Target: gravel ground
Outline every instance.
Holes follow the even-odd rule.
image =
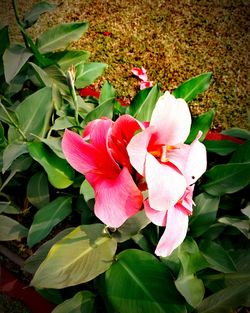
[[[45,30],[59,23],[74,21],[89,21],[90,25],[88,32],[79,41],[72,44],[71,48],[87,50],[91,52],[91,61],[100,61],[109,64],[103,79],[108,79],[116,89],[119,96],[131,99],[138,89],[138,82],[131,74],[131,68],[144,66],[147,70],[150,80],[160,83],[162,91],[171,90],[187,79],[208,71],[212,71],[214,76],[210,88],[190,105],[191,111],[195,115],[212,108],[217,110],[213,128],[222,129],[233,127],[249,128],[247,121],[247,111],[249,100],[249,52],[250,0],[153,0],[86,0],[82,1],[78,0],[50,1],[61,5],[52,12],[43,15],[35,26],[30,29],[30,34],[34,39]],[[14,21],[10,0],[2,0],[1,24],[10,24],[11,39],[20,40]],[[21,15],[37,1],[32,0],[28,1],[17,0]]]

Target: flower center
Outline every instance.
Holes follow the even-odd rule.
[[[147,151],[151,154],[160,161],[160,162],[165,163],[169,162],[169,158],[167,156],[168,152],[177,148],[175,146],[167,145],[156,145]]]

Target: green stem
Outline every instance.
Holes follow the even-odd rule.
[[[29,45],[24,33],[25,33],[22,22],[21,21],[19,17],[19,14],[17,5],[16,0],[12,0],[12,5],[13,7],[16,20],[17,23],[21,31],[25,45],[28,49],[29,47]]]

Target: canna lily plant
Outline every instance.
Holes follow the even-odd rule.
[[[95,89],[95,79],[102,75],[107,64],[88,61],[89,52],[68,49],[71,42],[81,37],[87,30],[88,22],[76,22],[58,25],[42,34],[34,42],[26,30],[33,25],[40,15],[56,7],[45,2],[38,3],[21,19],[18,14],[17,1],[12,0],[18,25],[24,39],[20,45],[10,44],[7,26],[0,29],[1,46],[0,53],[0,151],[1,155],[0,208],[0,240],[17,244],[32,253],[25,261],[23,270],[32,274],[30,285],[56,305],[52,313],[142,313],[200,313],[231,312],[249,306],[249,228],[249,150],[250,136],[247,130],[235,128],[215,134],[211,129],[214,111],[210,110],[195,118],[190,114],[189,103],[208,88],[212,78],[212,73],[205,73],[188,80],[172,91],[161,91],[159,85],[149,80],[145,68],[132,68],[132,74],[139,79],[139,90],[130,103],[117,99],[115,90],[109,82],[104,82],[99,91]]]

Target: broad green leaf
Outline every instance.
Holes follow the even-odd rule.
[[[113,115],[113,110],[115,102],[115,98],[116,94],[114,88],[106,81],[103,86],[102,88],[98,106],[87,114],[84,120],[85,123],[88,123],[89,121],[103,117],[107,117],[111,119],[112,119]]]
[[[63,302],[64,300],[64,298],[60,289],[40,289],[36,288],[36,290],[42,297],[46,299],[50,302],[56,305],[57,305]]]
[[[76,66],[79,64],[84,64],[88,59],[90,55],[91,54],[87,51],[81,50],[66,50],[62,51],[53,53],[51,56],[48,56],[57,63],[64,72],[68,70],[69,67],[73,65]]]
[[[1,101],[0,99],[0,120],[3,122],[8,124],[9,125],[14,126],[18,124],[17,116],[16,115],[14,111],[9,108],[5,107]]]
[[[177,98],[182,98],[186,101],[188,102],[193,100],[197,95],[207,90],[210,84],[212,76],[212,72],[207,72],[190,79],[179,86],[173,91],[173,95]]]
[[[233,154],[229,162],[230,163],[241,163],[250,162],[250,140],[249,140],[243,144],[239,145],[237,149]]]
[[[98,77],[102,75],[107,65],[103,63],[93,62],[89,62],[91,63],[79,64],[76,68],[76,79],[75,84],[76,88],[83,88],[93,83]]]
[[[62,151],[61,144],[62,138],[60,137],[55,137],[51,136],[47,138],[39,138],[42,142],[46,144],[59,158],[65,159],[65,157]]]
[[[250,306],[250,292],[249,294],[250,287],[250,283],[249,281],[244,284],[228,287],[219,291],[204,299],[204,301],[196,308],[198,313],[226,313],[233,312],[237,307],[242,306],[246,306],[246,307]]]
[[[143,104],[143,103],[146,99],[149,93],[152,89],[153,88],[146,88],[141,90],[135,95],[135,96],[132,100],[130,105],[127,108],[126,113],[130,114],[130,115],[134,116],[139,109]]]
[[[32,163],[32,158],[27,154],[27,155],[25,154],[20,156],[15,160],[14,160],[10,168],[10,173],[1,186],[0,191],[4,190],[3,189],[18,172],[26,171],[31,165]]]
[[[191,232],[192,236],[196,237],[201,235],[205,232],[206,232],[209,226],[213,224],[216,220],[216,217],[219,205],[220,198],[218,197],[212,196],[204,192],[195,197],[194,200],[195,205],[193,209],[193,214],[190,218],[189,225],[191,229]]]
[[[15,112],[17,116],[19,123],[19,127],[26,136],[28,140],[34,139],[34,135],[44,137],[49,128],[50,122],[51,117],[53,109],[52,98],[52,90],[48,87],[44,87],[31,95],[18,105]]]
[[[239,144],[228,140],[204,140],[204,142],[203,142],[207,150],[207,152],[214,153],[224,156],[229,154],[235,151],[239,146]]]
[[[86,22],[74,22],[72,23],[67,23],[58,25],[52,28],[51,28],[42,34],[37,40],[37,46],[40,52],[43,53],[49,52],[58,49],[66,48],[70,43],[77,40],[81,38],[81,37],[86,31],[88,27],[88,23]]]
[[[129,239],[137,234],[150,223],[150,221],[145,214],[144,210],[142,210],[135,215],[128,219],[122,226],[117,229],[115,233],[113,233],[113,237],[119,242],[123,242]]]
[[[152,113],[158,100],[161,95],[161,93],[158,85],[155,85],[150,91],[146,98],[134,115],[135,118],[141,121],[150,121]]]
[[[223,247],[218,244],[215,242],[207,240],[203,240],[200,244],[199,247],[202,253],[209,265],[209,267],[218,271],[225,273],[235,272],[237,271],[232,259],[229,255],[223,248]]]
[[[48,181],[46,174],[43,172],[38,172],[33,175],[30,179],[27,186],[27,197],[30,203],[38,209],[43,207],[48,204],[50,199]]]
[[[50,3],[43,1],[41,1],[33,6],[30,11],[26,12],[26,13],[24,16],[23,23],[25,28],[27,28],[33,25],[43,13],[45,13],[55,9],[58,6],[55,4]]]
[[[5,130],[1,122],[0,123],[0,151],[1,151],[6,148],[6,147],[8,143],[6,138],[5,137]],[[1,106],[0,109],[1,111]]]
[[[231,226],[236,228],[242,233],[249,239],[250,239],[250,220],[243,219],[232,217],[222,217],[218,219],[218,222]]]
[[[76,126],[75,119],[74,117],[68,116],[60,116],[62,117],[58,117],[54,122],[53,127],[52,125],[51,129],[56,130],[63,130],[67,128],[72,128],[70,127]]]
[[[212,195],[216,196],[220,196],[227,193],[234,193],[242,189],[248,185],[250,181],[250,176],[245,174],[250,172],[250,161],[245,163],[238,163],[222,164],[214,166],[211,170],[207,171],[205,175],[208,179],[206,183],[201,186],[202,190],[203,190]]]
[[[95,195],[93,187],[89,184],[89,182],[85,179],[81,185],[80,190],[80,194],[82,194],[84,198],[84,199],[87,203],[88,201],[95,198]]]
[[[186,238],[183,243],[179,246],[177,252],[178,250],[177,255],[181,262],[181,269],[180,274],[178,278],[179,278],[193,274],[194,274],[198,271],[207,267],[208,267],[208,264],[206,260],[202,255],[196,242],[190,237],[186,237]]]
[[[4,201],[0,201],[0,213],[13,214],[19,214],[20,212],[20,208],[17,207],[12,204],[11,201],[6,202]]]
[[[67,217],[71,212],[72,198],[68,196],[62,196],[57,198],[38,211],[35,215],[31,226],[29,230],[27,241],[29,247],[33,247],[37,243],[46,237],[50,233],[54,226],[55,226]]]
[[[228,130],[224,130],[220,133],[231,136],[238,138],[249,140],[250,140],[250,131],[249,131],[246,129],[237,128],[235,127],[236,128],[226,129]]]
[[[20,45],[13,45],[8,48],[5,51],[3,55],[3,60],[5,79],[8,84],[17,74],[32,55],[32,54],[29,49],[26,48]]]
[[[95,313],[95,295],[92,293],[88,291],[80,291],[72,298],[65,301],[57,306],[52,312],[53,313]]]
[[[114,255],[116,251],[117,244],[115,240],[109,237],[109,236],[104,230],[104,225],[100,224],[93,224],[89,225],[82,225],[78,227],[68,235],[59,241],[51,248],[49,253],[35,274],[30,284],[38,288],[62,288],[72,286],[90,281],[108,269],[112,263]]]
[[[198,278],[192,274],[189,275],[180,277],[175,281],[175,285],[177,289],[183,296],[189,304],[193,307],[197,307],[202,301],[204,297],[205,292],[205,288],[202,280]]]
[[[67,235],[75,229],[72,226],[71,228],[67,228],[62,231],[59,233],[53,238],[47,241],[38,248],[29,258],[25,260],[23,268],[23,270],[32,274],[34,274],[37,270],[40,265],[44,260],[49,252],[49,251],[53,245]]]
[[[0,215],[0,226],[1,224],[0,231],[0,241],[18,240],[22,238],[27,236],[28,232],[28,229],[16,221],[15,220],[3,215]]]
[[[131,249],[127,249],[116,256],[116,260],[105,274],[105,282],[107,295],[116,312],[125,313],[129,312],[134,313],[144,312],[157,313],[176,312],[174,313],[186,312],[186,309],[175,287],[171,273],[166,266],[151,254],[140,250]]]
[[[11,143],[7,146],[3,152],[3,162],[2,173],[5,173],[9,168],[14,160],[18,158],[19,156],[23,154],[28,153],[27,144],[22,142],[16,143]]]
[[[215,112],[214,111],[213,109],[210,110],[204,113],[193,119],[189,136],[188,137],[185,142],[185,143],[189,144],[193,142],[195,139],[199,131],[202,131],[202,135],[200,139],[198,140],[202,141],[205,139],[206,135],[210,128],[212,124],[214,117]]]
[[[69,187],[73,182],[74,175],[74,171],[68,163],[64,160],[58,157],[53,151],[46,147],[43,143],[39,142],[33,142],[28,144],[28,148],[29,152],[33,159],[42,165],[48,176],[49,182],[56,188],[61,189]]]

